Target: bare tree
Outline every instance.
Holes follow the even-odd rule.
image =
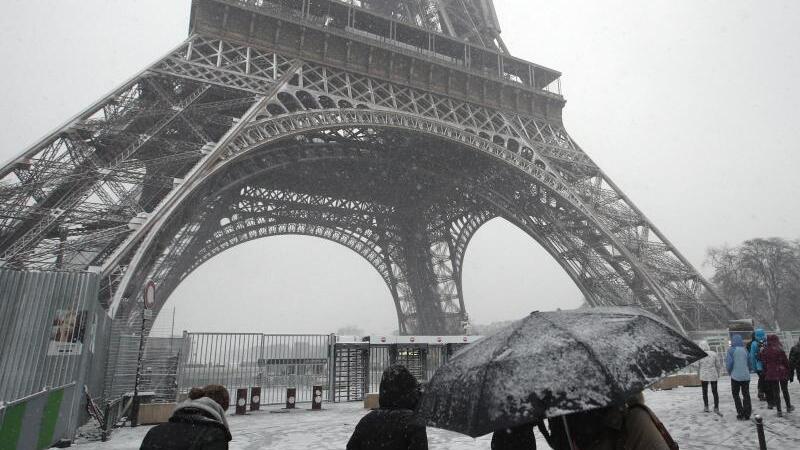
[[[770,324],[776,330],[780,330],[782,325],[796,322],[796,313],[800,307],[800,242],[776,238],[756,238],[745,242],[740,246],[732,248],[726,246],[709,249],[707,263],[715,269],[712,281],[737,312]]]

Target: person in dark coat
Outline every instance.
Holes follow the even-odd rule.
[[[491,450],[536,450],[536,442],[533,430],[533,424],[529,423],[510,428],[496,430],[493,434],[491,442]]]
[[[767,346],[761,351],[760,358],[764,366],[764,378],[766,382],[766,386],[769,391],[768,397],[772,400],[773,404],[777,409],[777,416],[782,417],[780,397],[781,390],[782,392],[788,413],[794,410],[788,392],[789,366],[789,362],[777,335],[769,335],[767,339]]]
[[[230,400],[229,392],[221,385],[209,385],[203,388],[194,388],[190,391],[188,400],[178,405],[168,422],[157,426],[149,430],[141,445],[140,450],[227,450],[232,437],[225,416],[225,411],[228,407]]]
[[[798,382],[800,382],[800,339],[798,339],[798,342],[791,348],[789,356],[789,381],[792,382],[794,381],[795,374],[797,374]]]
[[[415,412],[420,396],[420,386],[413,374],[404,366],[396,364],[384,370],[380,384],[379,399],[379,409],[372,411],[362,418],[356,427],[347,445],[346,450],[428,450],[425,423]]]

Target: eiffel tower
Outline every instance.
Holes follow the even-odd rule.
[[[132,321],[144,282],[155,280],[159,306],[192,271],[217,254],[250,240],[279,235],[309,235],[337,242],[364,257],[385,280],[395,304],[401,334],[459,334],[468,318],[462,291],[462,261],[471,238],[485,222],[501,216],[536,240],[565,270],[592,306],[635,305],[656,313],[683,331],[724,324],[733,314],[704,279],[653,224],[568,135],[563,126],[560,72],[513,57],[502,40],[492,0],[193,0],[189,37],[159,60],[68,121],[0,170],[0,266],[22,270],[99,271],[103,279],[99,301],[116,317]]]

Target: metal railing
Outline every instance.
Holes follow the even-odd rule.
[[[297,402],[311,402],[312,394],[311,386],[322,385],[325,392],[322,397],[328,399],[328,385],[332,335],[282,335],[215,333],[185,333],[178,370],[177,391],[179,397],[187,394],[192,387],[214,384],[221,384],[231,392],[240,388],[261,387],[261,404],[280,404],[286,401],[286,389],[290,387],[297,388]]]

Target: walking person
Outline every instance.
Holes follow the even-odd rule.
[[[731,379],[731,390],[737,414],[737,420],[749,420],[752,412],[752,408],[749,387],[751,375],[751,370],[750,359],[748,353],[745,349],[742,337],[739,335],[734,335],[732,339],[732,344],[726,355],[726,367]]]
[[[793,383],[795,374],[796,373],[798,378],[798,382],[800,382],[800,337],[797,343],[791,348],[789,358],[789,381]]]
[[[708,355],[697,363],[697,374],[701,382],[702,390],[702,395],[704,406],[704,412],[709,412],[708,389],[710,384],[714,402],[714,412],[719,414],[718,380],[721,373],[721,365],[717,353],[711,350],[707,341],[701,341],[699,345]]]
[[[491,450],[536,450],[536,442],[533,427],[534,423],[528,423],[519,426],[497,430],[493,433],[491,441]]]
[[[768,394],[765,388],[765,381],[763,375],[763,365],[759,355],[766,342],[766,334],[764,330],[760,328],[757,328],[754,333],[751,341],[749,345],[749,354],[751,370],[755,371],[758,376],[757,389],[757,396],[760,401],[767,401],[769,408],[772,403],[769,399]]]
[[[627,400],[623,406],[607,407],[548,419],[549,432],[540,427],[549,445],[555,450],[603,450],[614,449],[637,450],[678,450],[678,446],[666,428],[651,409],[645,406],[643,394],[639,392]]]
[[[761,352],[760,356],[764,366],[764,377],[767,384],[768,394],[777,410],[778,417],[782,417],[780,397],[781,391],[786,405],[787,412],[791,412],[795,409],[791,404],[788,388],[789,370],[789,362],[781,343],[777,335],[770,335],[767,339],[767,345]]]
[[[380,384],[379,401],[379,409],[371,411],[359,421],[346,447],[347,450],[369,450],[373,449],[392,450],[428,450],[425,422],[415,413],[420,397],[420,387],[414,375],[403,365],[395,364],[384,370]]]
[[[209,385],[202,388],[191,388],[188,400],[178,405],[168,422],[157,426],[148,431],[141,445],[140,450],[227,450],[229,442],[232,438],[225,416],[225,410],[229,407],[230,397],[226,388],[220,385]]]

